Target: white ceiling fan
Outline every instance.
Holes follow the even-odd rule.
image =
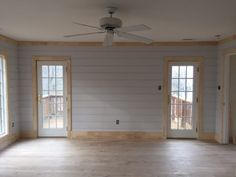
[[[118,18],[113,17],[113,15],[117,9],[116,7],[108,7],[108,12],[110,15],[110,17],[105,17],[100,19],[100,27],[93,26],[85,24],[74,22],[72,23],[79,25],[88,27],[93,28],[98,30],[100,31],[94,32],[77,34],[67,35],[63,36],[66,37],[75,37],[80,36],[91,35],[95,34],[104,33],[106,34],[104,39],[103,46],[112,46],[113,39],[115,34],[119,37],[121,37],[129,39],[134,40],[148,44],[152,43],[154,41],[153,40],[148,38],[133,34],[132,34],[128,32],[137,31],[141,31],[150,30],[151,28],[147,26],[142,24],[140,25],[136,25],[132,26],[122,27],[122,21]]]

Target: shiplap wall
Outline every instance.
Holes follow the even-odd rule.
[[[7,52],[8,57],[7,58],[7,69],[8,81],[9,93],[8,91],[9,99],[9,116],[11,121],[14,122],[14,127],[12,127],[9,133],[10,134],[17,134],[19,130],[19,107],[18,103],[19,99],[18,88],[18,80],[19,82],[18,73],[18,51],[17,46],[16,44],[12,44],[8,42],[2,41],[0,39],[0,54],[1,52],[2,51]]]
[[[163,85],[163,65],[164,57],[169,56],[202,56],[205,58],[204,63],[204,107],[203,111],[204,129],[205,132],[215,132],[216,105],[217,65],[217,46],[161,47],[114,47],[110,48],[94,47],[70,47],[48,46],[19,46],[19,50],[20,103],[20,126],[22,131],[32,131],[32,56],[71,56],[72,60],[72,115],[73,131],[133,131],[162,132],[162,105],[163,95],[162,91],[158,91],[158,85]],[[116,119],[120,119],[120,125],[115,124]]]

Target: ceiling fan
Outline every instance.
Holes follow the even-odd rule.
[[[142,24],[140,25],[136,25],[132,26],[122,27],[122,21],[118,18],[113,17],[113,15],[117,9],[116,7],[108,7],[108,12],[110,15],[109,17],[105,17],[100,19],[100,27],[93,26],[81,23],[73,22],[74,24],[84,26],[95,29],[100,30],[96,32],[85,33],[68,35],[63,36],[68,38],[71,37],[83,36],[97,34],[105,34],[104,43],[103,41],[103,46],[108,47],[108,46],[112,46],[113,39],[115,34],[119,37],[125,38],[129,39],[134,40],[148,44],[152,43],[153,41],[154,40],[145,37],[129,33],[129,32],[136,31],[141,31],[150,30],[151,28],[147,26]]]

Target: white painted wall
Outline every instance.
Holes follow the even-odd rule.
[[[18,62],[17,57],[18,59],[18,54],[17,45],[16,45],[6,42],[0,40],[0,52],[2,51],[6,51],[8,55],[7,69],[8,69],[7,75],[8,75],[9,97],[9,116],[11,120],[15,124],[10,131],[9,134],[17,134],[19,129],[19,107],[18,103],[19,99],[18,88],[18,75]]]
[[[163,58],[166,56],[202,56],[205,58],[204,63],[204,101],[203,110],[204,132],[215,132],[216,103],[217,67],[217,47],[213,46],[191,47],[114,47],[110,48],[88,47],[29,46],[19,46],[19,57],[20,97],[19,101],[20,107],[20,123],[21,131],[32,131],[32,61],[32,56],[71,56],[72,60],[72,119],[74,131],[135,131],[158,132],[162,132],[162,105],[163,95],[162,91],[158,91],[158,85],[163,85]],[[116,119],[120,119],[120,125],[115,124]]]

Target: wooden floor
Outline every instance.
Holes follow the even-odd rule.
[[[206,143],[197,141],[183,140],[163,140],[158,142],[112,141],[84,141],[61,139],[37,139],[18,142],[0,153],[0,177],[171,177],[175,176],[180,177],[231,177],[235,176],[236,160],[236,146],[232,145],[220,145],[212,143]]]

